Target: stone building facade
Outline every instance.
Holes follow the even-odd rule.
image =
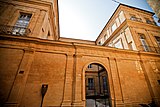
[[[159,44],[159,39],[154,38],[153,36],[160,37],[160,27],[155,26],[151,17],[153,14],[146,11],[121,4],[117,9],[99,36],[96,41],[79,40],[68,38],[62,38],[59,36],[58,9],[58,0],[29,0],[25,1],[21,0],[5,0],[7,1],[0,0],[0,69],[0,106],[5,107],[38,107],[42,105],[44,107],[85,107],[87,99],[86,91],[86,84],[92,83],[92,79],[87,79],[91,82],[86,81],[86,77],[95,72],[88,69],[88,65],[97,65],[101,67],[97,72],[101,72],[104,71],[102,75],[106,77],[108,83],[106,83],[108,92],[106,98],[108,101],[108,106],[117,107],[136,107],[141,106],[138,104],[147,104],[153,101],[160,107],[160,54],[158,50]],[[109,46],[107,45],[112,41],[121,35],[123,43],[123,35],[126,35],[133,44],[131,44],[132,48],[129,48],[129,43],[126,38],[124,49],[114,48],[115,45]],[[101,40],[107,31],[107,26],[111,26],[113,22],[118,21],[117,16],[120,16],[122,23],[119,22],[119,25],[111,34],[102,44]],[[144,45],[138,37],[139,33],[144,35],[148,45],[148,46],[158,47],[151,51],[146,51],[144,47],[138,48],[140,44]],[[147,24],[142,21],[145,19],[135,19],[141,21],[133,21],[129,19],[129,13],[135,13],[135,16],[139,17],[144,16],[150,19],[151,23]],[[42,104],[42,94],[46,91],[44,98]],[[41,86],[47,86],[46,90],[43,90]],[[123,33],[124,30],[127,34]],[[96,102],[98,106],[99,102]]]
[[[158,21],[160,24],[160,1],[158,0],[146,0],[155,13],[159,19]]]

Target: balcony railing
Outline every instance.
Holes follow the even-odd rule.
[[[160,47],[156,47],[144,45],[142,46],[143,45],[139,46],[139,50],[141,51],[148,52],[159,53],[160,55]]]
[[[21,36],[26,36],[31,32],[30,29],[22,27],[13,26],[1,25],[0,26],[0,34],[14,35]]]

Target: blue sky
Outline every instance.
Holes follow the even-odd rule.
[[[95,41],[98,36],[105,25],[111,16],[114,12],[118,5],[118,3],[116,3],[111,0],[58,0],[59,4],[59,16],[60,32],[60,36],[62,37],[73,38],[77,39],[90,40]],[[146,1],[147,0],[117,0],[118,2],[132,6],[153,12]]]

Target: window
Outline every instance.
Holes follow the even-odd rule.
[[[89,63],[88,68],[92,68],[92,64],[90,64]]]
[[[155,37],[155,38],[159,47],[160,47],[160,37],[156,36]]]
[[[147,24],[152,24],[152,22],[149,18],[145,18]]]
[[[16,23],[14,29],[13,27],[13,32],[12,33],[16,35],[23,35],[24,34],[29,23],[30,19],[32,15],[30,14],[20,13],[20,15]]]
[[[146,41],[145,36],[144,34],[140,34],[139,32],[140,40],[144,49],[144,51],[148,51],[147,52],[150,50],[148,46]]]
[[[136,15],[130,14],[131,18],[130,16],[130,20],[142,22],[142,19],[141,18],[137,18]]]
[[[120,38],[114,45],[116,49],[117,48],[123,49],[122,42]]]
[[[112,28],[112,32],[114,32],[116,29],[117,28],[116,23],[114,23],[111,28]]]
[[[117,27],[121,26],[120,25],[120,22],[118,17],[117,16],[116,21]]]
[[[136,21],[137,17],[134,15],[129,15],[131,16],[130,19]]]
[[[103,90],[107,90],[107,80],[105,76],[102,77],[103,81]]]
[[[125,19],[124,12],[122,10],[119,15],[120,22],[122,23]]]
[[[104,40],[107,40],[108,38],[106,33],[104,36]]]
[[[94,79],[92,78],[88,78],[88,90],[94,90]]]
[[[110,36],[109,31],[109,29],[107,29],[107,33],[108,37]]]

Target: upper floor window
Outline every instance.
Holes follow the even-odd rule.
[[[149,18],[145,18],[147,24],[157,25],[155,21],[150,20]]]
[[[111,28],[112,28],[112,32],[114,32],[116,29],[117,28],[116,23],[114,23]]]
[[[117,48],[123,49],[122,40],[120,39],[113,45]]]
[[[118,17],[117,16],[115,23],[116,22],[118,28],[120,25],[120,21]]]
[[[104,40],[107,40],[108,38],[106,33],[104,36]]]
[[[140,33],[139,34],[140,40],[144,49],[144,51],[148,51],[147,52],[150,50],[146,41],[145,35]]]
[[[141,18],[137,18],[136,15],[130,14],[131,18],[130,16],[130,20],[142,22],[142,19]]]
[[[119,15],[120,24],[121,23],[125,20],[124,12],[122,10]]]
[[[15,25],[15,26],[22,27],[26,28],[28,26],[30,19],[32,15],[31,14],[21,13],[20,14],[20,15]]]
[[[137,17],[134,15],[129,15],[131,16],[130,19],[132,20],[136,20]]]
[[[19,35],[23,35],[25,32],[30,20],[32,15],[31,14],[21,13],[20,14],[20,15],[16,23],[12,33],[16,35],[19,34]]]
[[[147,24],[152,24],[152,22],[149,18],[145,18]]]
[[[160,47],[160,37],[156,36],[155,37],[155,38],[159,47]]]

